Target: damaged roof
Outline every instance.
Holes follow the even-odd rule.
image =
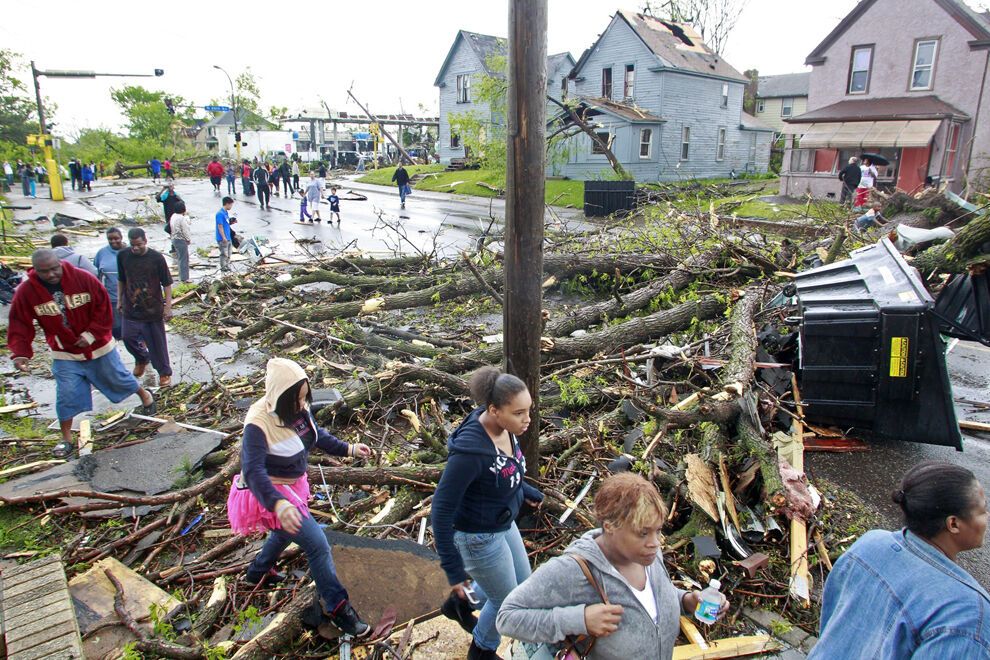
[[[602,114],[608,114],[632,123],[648,123],[652,124],[666,122],[663,118],[635,105],[598,97],[579,97],[576,110],[583,108],[587,110],[586,117],[592,117]],[[570,123],[569,113],[562,111],[556,118],[550,121],[562,120],[565,124]]]
[[[769,76],[759,76],[758,81],[758,87],[755,98],[772,98],[809,96],[810,72]]]
[[[492,70],[489,65],[492,56],[506,57],[508,41],[506,38],[460,30],[457,35],[435,79],[434,85],[439,86],[443,81],[443,76],[460,40],[464,40],[473,51],[481,63],[485,73],[491,76],[503,77],[503,73]],[[547,56],[547,72],[553,72],[563,59],[574,59],[568,51]]]
[[[868,121],[927,119],[940,119],[947,118],[970,119],[967,114],[934,95],[916,97],[893,97],[873,99],[857,99],[845,100],[813,110],[787,120],[790,123],[803,123],[827,121],[844,121],[849,122]]]
[[[653,54],[657,56],[663,66],[709,76],[746,82],[749,80],[706,45],[699,34],[689,24],[672,22],[643,14],[620,10],[613,16],[613,22],[620,18],[625,21]],[[606,29],[591,47],[585,51],[571,73],[571,78],[575,78],[608,30]]]
[[[740,117],[740,130],[746,130],[768,132],[773,132],[776,130],[753,115],[743,111]]]

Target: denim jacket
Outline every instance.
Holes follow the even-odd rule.
[[[829,660],[843,658],[869,658],[878,660],[923,659],[937,660],[990,658],[990,595],[975,579],[936,548],[904,528],[899,531],[872,530],[856,541],[836,563],[825,584],[819,640],[808,660]]]

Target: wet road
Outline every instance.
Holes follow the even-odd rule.
[[[869,452],[841,454],[806,453],[806,469],[814,476],[821,476],[850,489],[879,511],[886,529],[895,529],[901,526],[899,508],[889,500],[891,492],[897,488],[901,477],[912,465],[924,460],[941,460],[961,465],[972,470],[984,487],[990,487],[990,435],[964,435],[962,453],[952,448],[904,442],[874,442]],[[990,348],[971,342],[958,342],[949,353],[947,361],[954,398],[990,403]],[[986,587],[990,587],[990,542],[982,548],[959,555],[959,562]],[[990,411],[973,412],[973,407],[956,402],[957,418],[990,423]]]

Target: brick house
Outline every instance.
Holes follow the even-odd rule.
[[[880,153],[891,162],[880,169],[879,186],[911,191],[927,183],[946,183],[956,193],[986,176],[990,162],[990,124],[985,120],[985,89],[990,68],[990,16],[970,9],[961,0],[862,0],[808,56],[805,63],[812,66],[807,111],[788,120],[788,140],[783,162],[780,189],[782,194],[838,198],[840,190],[837,172],[851,156],[866,152]]]

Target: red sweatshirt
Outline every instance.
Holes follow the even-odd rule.
[[[90,274],[63,261],[61,285],[65,301],[67,325],[63,319],[61,309],[32,268],[28,273],[28,278],[16,288],[10,310],[7,335],[8,347],[13,357],[33,357],[32,342],[36,333],[34,321],[41,327],[54,358],[80,361],[98,358],[110,352],[116,346],[112,334],[113,315],[108,293],[100,281]],[[91,341],[85,348],[76,347],[75,343],[82,336]]]
[[[226,171],[224,167],[220,162],[211,162],[207,165],[206,170],[209,176],[214,177],[222,177]]]

